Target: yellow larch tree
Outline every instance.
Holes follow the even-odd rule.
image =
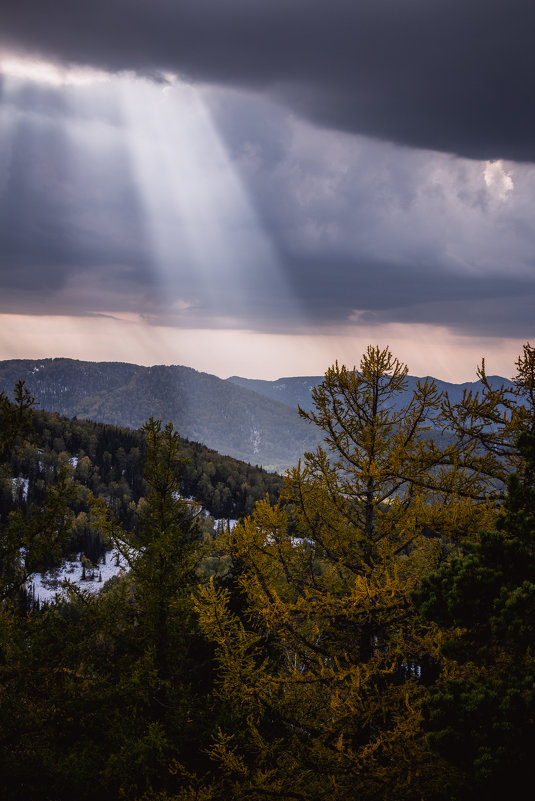
[[[239,568],[238,586],[245,599],[245,611],[233,612],[230,592],[211,583],[198,594],[197,606],[203,629],[216,642],[220,671],[220,691],[235,716],[214,740],[210,750],[219,765],[219,779],[210,790],[211,797],[305,799],[401,799],[440,798],[446,783],[420,732],[421,700],[434,673],[441,631],[417,617],[411,595],[423,576],[438,566],[465,538],[491,522],[495,513],[493,459],[468,437],[439,434],[448,425],[443,398],[432,380],[422,380],[407,402],[407,369],[387,349],[369,347],[356,370],[333,365],[313,392],[314,411],[300,413],[323,430],[325,443],[287,474],[284,494],[275,509],[266,501],[257,504],[254,514],[226,534],[226,545]]]

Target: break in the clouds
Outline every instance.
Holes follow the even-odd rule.
[[[142,316],[149,325],[301,335],[422,324],[469,337],[527,339],[533,332],[535,289],[535,141],[534,137],[535,7],[531,2],[491,0],[228,0],[79,2],[75,0],[19,0],[2,11],[0,57],[0,314]]]
[[[263,90],[319,125],[428,149],[434,149],[480,159],[534,160],[535,86],[535,7],[530,0],[314,0],[91,0],[18,0],[3,5],[0,44],[14,52],[37,54],[47,59],[92,66],[111,71],[131,70],[157,78],[170,71],[196,82],[210,82]]]

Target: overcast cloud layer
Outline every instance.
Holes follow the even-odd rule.
[[[420,147],[436,149],[480,159],[534,160],[535,86],[535,4],[527,0],[112,0],[18,0],[3,6],[0,42],[8,48],[115,71],[129,69],[153,76],[170,70],[191,79],[266,90],[318,124]]]
[[[118,74],[109,84],[47,86],[5,74],[0,83],[0,312],[70,314],[140,313],[152,322],[184,327],[223,327],[282,333],[390,323],[430,323],[467,335],[526,339],[533,335],[535,299],[535,103],[535,5],[527,0],[195,0],[19,1],[2,10],[0,53],[90,67]],[[126,69],[149,81],[123,76]]]

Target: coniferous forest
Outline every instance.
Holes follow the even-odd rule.
[[[313,406],[299,414],[321,433],[322,442],[282,478],[180,438],[171,425],[152,417],[136,432],[38,411],[24,383],[18,382],[12,398],[0,393],[0,771],[5,798],[37,800],[221,801],[231,799],[438,801],[514,797],[530,782],[535,718],[535,351],[528,343],[517,360],[514,384],[498,388],[480,367],[481,392],[451,401],[430,378],[420,381],[402,408],[397,400],[406,391],[408,370],[389,350],[370,346],[355,369],[334,365],[313,392]],[[38,603],[26,590],[31,577],[79,552],[91,567],[112,547],[128,568],[94,593],[70,583],[53,603]]]

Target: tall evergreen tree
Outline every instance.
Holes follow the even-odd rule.
[[[10,496],[19,485],[26,488],[16,508],[0,516],[0,611],[7,611],[13,602],[24,597],[24,588],[33,573],[41,569],[48,558],[59,555],[71,529],[71,516],[68,505],[73,496],[73,488],[66,469],[59,469],[56,475],[54,485],[50,487],[42,503],[31,506],[27,502],[27,481],[12,475],[11,464],[15,459],[17,453],[22,452],[27,445],[32,433],[32,408],[35,401],[20,380],[15,387],[13,401],[0,392],[0,490]]]
[[[518,441],[519,472],[510,477],[503,511],[494,530],[482,532],[478,542],[467,544],[460,556],[426,579],[416,596],[422,616],[439,623],[446,633],[441,653],[445,660],[443,675],[431,691],[426,707],[426,725],[433,747],[459,771],[460,783],[457,797],[467,799],[474,796],[492,799],[521,795],[532,781],[535,734],[535,429],[523,432]]]
[[[123,672],[118,676],[126,707],[116,716],[117,724],[113,758],[108,761],[107,770],[117,787],[130,798],[151,786],[164,786],[169,778],[169,765],[173,759],[197,765],[201,746],[203,693],[209,692],[211,684],[211,653],[198,629],[193,610],[192,593],[199,581],[199,563],[205,551],[197,521],[199,506],[180,497],[180,439],[170,423],[163,428],[161,422],[151,418],[143,428],[146,437],[145,476],[149,491],[139,507],[139,525],[128,533],[113,523],[107,527],[115,546],[129,566],[128,579],[121,591],[124,605],[120,615],[132,626],[133,636],[124,640],[130,663],[122,662]]]
[[[170,425],[165,427],[152,419],[145,427],[147,496],[140,504],[137,527],[127,533],[114,521],[104,503],[95,500],[92,525],[99,524],[129,564],[129,572],[97,596],[72,587],[68,597],[18,623],[12,618],[1,618],[4,649],[0,669],[0,763],[3,785],[13,801],[29,797],[45,801],[66,801],[73,798],[135,799],[152,788],[159,790],[176,783],[169,770],[172,762],[202,773],[203,744],[206,737],[206,707],[212,679],[211,649],[200,634],[193,612],[192,592],[198,581],[197,567],[203,551],[196,520],[198,508],[179,497],[179,438]]]
[[[26,592],[26,585],[33,574],[42,569],[48,559],[60,556],[62,548],[69,536],[71,527],[69,504],[73,494],[73,486],[65,469],[60,469],[55,476],[55,480],[38,503],[30,503],[27,496],[27,486],[15,509],[10,509],[0,518],[0,772],[2,776],[2,785],[9,797],[15,798],[24,785],[24,771],[30,771],[36,764],[34,744],[29,741],[37,718],[39,706],[28,691],[31,680],[32,659],[30,629],[35,615],[32,600]],[[0,487],[10,495],[19,481],[17,474],[13,476],[11,466],[24,451],[31,449],[33,399],[21,382],[17,382],[12,401],[4,393],[0,393]]]

